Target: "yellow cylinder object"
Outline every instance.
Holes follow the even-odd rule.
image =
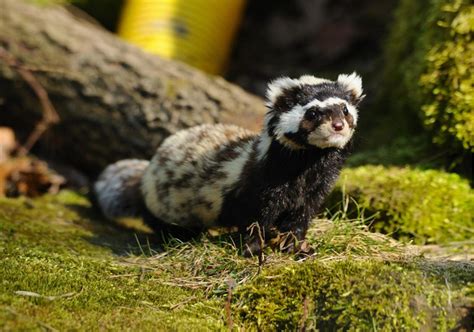
[[[124,8],[119,26],[119,35],[126,40],[140,47],[149,52],[168,58],[182,61],[212,74],[221,74],[228,59],[232,41],[240,21],[244,6],[246,0],[127,0]]]

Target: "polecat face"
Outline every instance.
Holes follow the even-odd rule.
[[[302,149],[312,146],[320,148],[342,148],[350,141],[357,124],[358,116],[357,105],[363,99],[361,78],[355,73],[350,75],[340,74],[336,82],[309,76],[303,76],[298,79],[281,78],[269,84],[267,95],[269,110],[266,117],[266,129],[270,137],[291,149]]]

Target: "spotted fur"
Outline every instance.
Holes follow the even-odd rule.
[[[145,170],[140,169],[143,175],[138,186],[135,180],[137,172],[133,172],[132,182],[142,199],[147,221],[158,230],[165,224],[188,229],[194,228],[203,229],[214,226],[237,226],[244,232],[251,223],[258,222],[267,241],[278,233],[291,233],[297,241],[304,239],[310,220],[315,216],[336,180],[351,145],[352,137],[358,122],[357,106],[364,96],[360,77],[354,73],[350,75],[340,74],[336,82],[307,75],[297,79],[281,78],[269,84],[267,95],[268,110],[262,131],[257,134],[232,125],[204,125],[180,131],[165,140]],[[131,192],[117,187],[130,185],[119,176],[124,174],[116,163],[117,180],[110,176],[112,170],[107,168],[95,188],[104,197],[112,197]],[[253,253],[261,250],[255,237],[248,236],[248,252]],[[106,211],[117,207],[103,198],[100,202],[105,214],[111,216],[118,214]],[[118,193],[110,195],[102,193],[109,189]],[[103,185],[104,179],[116,183]]]
[[[157,151],[145,173],[142,183],[142,190],[146,205],[152,214],[169,223],[185,227],[200,227],[205,228],[215,225],[222,207],[223,200],[228,191],[236,184],[251,151],[252,145],[257,136],[251,132],[235,126],[227,125],[203,125],[182,131],[166,139]]]

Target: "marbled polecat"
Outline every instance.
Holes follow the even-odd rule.
[[[268,110],[263,128],[259,134],[231,125],[204,125],[183,130],[167,138],[157,150],[151,161],[133,160],[123,160],[107,167],[94,185],[96,198],[104,215],[112,219],[120,217],[142,215],[147,223],[157,231],[167,227],[196,230],[217,226],[236,226],[244,232],[250,224],[258,223],[261,233],[260,240],[255,235],[247,237],[245,254],[258,253],[262,248],[261,236],[266,244],[278,234],[291,234],[293,239],[288,246],[293,250],[305,237],[310,221],[317,213],[336,180],[347,154],[358,119],[357,106],[363,97],[362,82],[360,76],[354,73],[350,75],[340,74],[336,82],[307,75],[298,79],[280,78],[270,83],[267,92],[267,102]]]

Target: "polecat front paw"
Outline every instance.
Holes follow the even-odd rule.
[[[293,233],[289,232],[285,233],[282,233],[276,238],[272,240],[273,247],[281,251],[289,254],[308,255],[312,255],[315,251],[306,240],[302,239],[298,239]]]

